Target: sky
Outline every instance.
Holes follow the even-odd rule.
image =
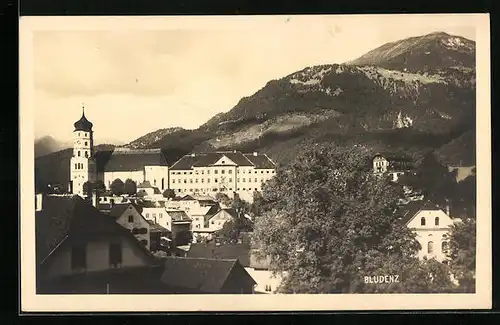
[[[196,128],[218,113],[230,110],[243,97],[250,96],[263,87],[270,80],[280,78],[311,65],[341,63],[352,60],[385,43],[437,31],[441,31],[475,40],[475,29],[462,17],[449,16],[426,20],[393,16],[267,16],[263,18],[246,17],[235,19],[215,17],[172,22],[168,17],[156,18],[154,28],[145,28],[146,24],[94,24],[92,28],[72,27],[67,23],[57,28],[38,30],[33,33],[33,66],[35,122],[35,138],[49,135],[62,142],[71,140],[74,122],[80,118],[84,104],[87,118],[93,122],[96,143],[127,143],[145,134],[161,128],[172,127]]]

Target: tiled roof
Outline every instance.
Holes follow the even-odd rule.
[[[213,165],[215,163],[221,158],[225,156],[239,166],[253,166],[252,162],[245,157],[241,152],[237,151],[233,151],[231,152],[219,152],[197,153],[193,155],[185,155],[173,165],[170,169],[173,170],[189,170],[195,167],[200,167]]]
[[[169,230],[156,223],[152,220],[147,220],[147,221],[150,225],[150,232],[158,232],[165,233],[170,232]]]
[[[238,259],[242,266],[248,267],[250,263],[250,248],[248,245],[240,244],[226,244],[216,245],[213,241],[209,243],[198,243],[192,244],[188,253],[188,257],[197,258],[225,259]]]
[[[136,187],[138,188],[151,188],[153,187],[149,181],[145,181],[143,182]]]
[[[222,208],[224,209],[220,209],[217,213],[219,213],[223,211],[227,213],[233,218],[237,218],[238,216],[236,210],[233,208]]]
[[[276,168],[276,165],[267,155],[263,154],[258,154],[256,155],[252,154],[245,154],[245,157],[252,162],[252,164],[256,167],[254,168],[263,169],[272,169]]]
[[[160,149],[135,150],[129,149],[125,150],[115,149],[111,154],[107,153],[102,153],[98,156],[96,156],[98,171],[133,171],[144,170],[144,166],[169,166],[164,152]]]
[[[440,208],[436,205],[431,202],[427,201],[411,201],[403,206],[399,207],[398,211],[396,212],[396,216],[402,219],[397,219],[401,224],[405,225],[421,210],[440,210]]]
[[[121,217],[131,204],[127,203],[128,204],[115,204],[111,209],[109,213],[109,215],[115,218],[117,218]]]
[[[181,210],[167,210],[168,215],[171,217],[173,222],[190,221],[192,221],[186,213],[185,211]]]
[[[42,203],[43,211],[37,211],[35,220],[36,238],[36,249],[37,263],[40,264],[61,242],[67,238],[87,238],[90,236],[100,235],[107,236],[115,234],[130,237],[149,257],[153,256],[135,238],[130,232],[121,226],[112,218],[102,213],[78,196],[65,197],[53,196],[44,196]]]
[[[164,272],[161,279],[163,283],[169,286],[189,289],[206,293],[219,293],[223,287],[230,274],[232,269],[239,263],[236,259],[232,260],[193,258],[178,258],[168,257],[164,259]]]

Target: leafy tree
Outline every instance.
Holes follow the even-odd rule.
[[[476,221],[472,218],[468,218],[456,224],[452,225],[450,233],[449,251],[450,263],[450,269],[455,278],[459,283],[459,290],[463,292],[475,293],[476,246]]]
[[[457,184],[455,196],[452,201],[453,213],[454,215],[467,218],[476,218],[476,174],[469,176]]]
[[[232,201],[230,204],[231,208],[235,210],[238,217],[239,218],[245,218],[244,216],[250,209],[250,204],[242,199],[240,197],[236,192]]]
[[[263,207],[262,207],[264,199],[263,201],[263,198],[262,193],[258,191],[254,191],[253,194],[253,201],[250,207],[250,210],[251,214],[254,218],[262,213]]]
[[[136,194],[137,190],[137,187],[136,182],[135,182],[131,179],[127,179],[124,184],[124,188],[123,192],[129,195],[133,195]]]
[[[172,189],[166,189],[163,193],[163,197],[168,199],[172,199],[175,198],[175,191]]]
[[[112,183],[111,182],[110,189],[113,195],[121,195],[124,193],[124,189],[125,190],[123,181],[119,179],[115,179]]]
[[[416,175],[408,175],[400,179],[400,183],[408,185],[414,189],[421,191],[425,198],[440,206],[446,206],[453,198],[456,191],[456,172],[450,172],[447,167],[443,165],[438,161],[433,152],[429,152],[424,157],[416,171]]]
[[[97,180],[95,183],[95,189],[99,191],[101,193],[103,193],[106,189],[104,182],[101,180]]]
[[[223,243],[236,243],[240,237],[240,232],[249,232],[253,231],[253,224],[250,220],[243,216],[244,217],[238,217],[223,224],[223,228],[216,233],[216,237]]]
[[[362,151],[337,148],[330,145],[318,145],[300,154],[286,170],[280,169],[263,194],[267,203],[265,213],[255,221],[254,239],[262,245],[261,255],[270,256],[272,271],[287,271],[280,290],[284,292],[307,293],[325,293],[366,292],[364,276],[392,272],[408,278],[414,268],[421,265],[415,255],[421,247],[411,230],[395,222],[394,213],[400,193],[385,180],[374,176],[366,162],[368,158]],[[430,288],[409,288],[400,286],[393,288],[378,288],[389,292],[424,291]]]
[[[229,197],[229,196],[224,193],[220,192],[218,192],[215,196],[215,198],[218,202],[227,207],[230,207],[232,203],[232,201]]]

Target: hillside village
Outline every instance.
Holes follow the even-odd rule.
[[[468,192],[475,181],[474,109],[469,107],[474,101],[475,80],[470,69],[459,68],[459,58],[469,58],[475,47],[473,42],[459,38],[450,43],[448,34],[435,33],[422,37],[383,46],[348,64],[308,68],[268,84],[251,98],[244,98],[229,112],[218,115],[196,130],[164,129],[149,134],[127,145],[99,150],[94,143],[94,126],[84,113],[74,124],[72,148],[64,151],[65,159],[42,156],[44,164],[36,167],[38,173],[48,177],[38,182],[35,195],[37,278],[37,293],[238,294],[277,294],[287,278],[294,278],[272,254],[302,257],[304,242],[314,246],[313,236],[292,228],[300,222],[279,215],[274,219],[265,219],[278,208],[308,220],[322,217],[322,199],[345,185],[330,168],[350,161],[330,161],[329,157],[346,157],[332,151],[364,152],[360,165],[364,172],[384,182],[384,191],[402,191],[396,207],[390,212],[390,227],[398,234],[408,230],[419,244],[412,256],[421,261],[435,261],[443,265],[454,264],[450,252],[457,248],[451,237],[456,226],[475,218],[474,194]],[[440,67],[427,57],[423,68],[416,57],[433,50],[433,46],[445,47],[450,54]],[[335,143],[338,147],[318,151],[322,158],[306,156],[320,143]],[[284,252],[271,241],[279,242],[285,236],[293,249]],[[322,183],[309,174],[315,173],[335,181]],[[456,182],[446,183],[449,170],[456,173]],[[433,159],[445,155],[450,163],[444,165]],[[346,175],[350,178],[355,172],[345,163]],[[452,275],[449,280],[458,285],[461,275]],[[419,106],[419,100],[433,107],[423,110]],[[437,96],[445,92],[462,100]],[[326,166],[306,165],[315,159]],[[345,237],[346,243],[352,231],[349,224]],[[329,211],[334,218],[344,210]],[[370,98],[358,94],[370,89]],[[404,64],[398,55],[405,55],[410,52]],[[461,62],[468,67],[474,63],[467,59]],[[329,288],[316,291],[338,292]],[[467,175],[459,175],[465,166]],[[395,56],[387,59],[385,52]]]
[[[65,194],[36,193],[37,252],[41,292],[80,292],[84,290],[111,293],[135,292],[184,293],[274,293],[278,288],[282,275],[273,274],[269,268],[269,260],[258,255],[259,246],[252,239],[253,216],[234,202],[252,202],[276,173],[276,166],[267,156],[256,153],[244,154],[238,151],[206,153],[187,155],[169,165],[160,150],[123,149],[112,154],[102,170],[97,167],[93,146],[93,124],[83,115],[74,125],[74,147],[71,162],[71,180]],[[398,212],[400,221],[415,231],[420,245],[419,258],[431,258],[447,263],[448,227],[461,219],[453,220],[448,211],[426,201],[418,195],[407,195],[408,200]],[[373,173],[397,182],[399,178],[413,171],[412,163],[405,157],[376,154],[371,161]],[[243,219],[248,227],[229,240],[220,236],[225,225]],[[217,284],[209,284],[213,277],[220,277]],[[133,288],[128,286],[129,280],[134,283]]]

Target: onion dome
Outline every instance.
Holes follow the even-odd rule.
[[[92,129],[93,125],[90,121],[89,122],[85,116],[84,112],[83,110],[82,116],[79,120],[74,123],[74,126],[75,130],[73,131],[81,131],[90,132]]]

